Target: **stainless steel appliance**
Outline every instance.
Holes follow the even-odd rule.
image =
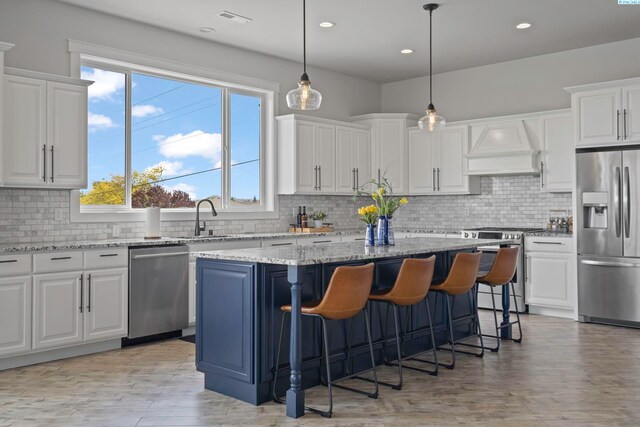
[[[189,250],[187,246],[136,247],[129,250],[129,329],[128,338],[132,339],[182,330],[188,327],[188,284]]]
[[[524,298],[525,274],[524,249],[524,234],[528,232],[539,231],[541,229],[523,228],[513,229],[490,227],[463,230],[461,233],[461,238],[490,239],[509,239],[518,241],[521,248],[519,252],[516,273],[513,279],[518,305],[520,312],[527,312],[526,302]],[[500,246],[487,246],[478,248],[482,253],[480,271],[489,271],[492,265],[498,250]],[[493,308],[490,291],[484,287],[480,287],[478,295],[478,306],[481,308]],[[497,308],[502,307],[501,296],[502,298],[502,286],[494,290],[495,294],[495,304]],[[515,307],[511,304],[511,311],[515,311]]]
[[[577,219],[576,223],[578,263],[578,308],[580,320],[640,327],[640,217],[639,213],[640,185],[640,147],[618,148],[612,149],[577,149]]]

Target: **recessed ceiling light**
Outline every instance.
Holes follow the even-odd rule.
[[[527,29],[531,27],[532,25],[532,24],[527,22],[523,22],[516,25],[517,30],[518,29]]]
[[[252,21],[252,19],[232,12],[228,11],[225,10],[217,14],[217,16],[230,20],[237,23],[244,24],[248,23]]]
[[[414,50],[409,48],[405,48],[400,51],[400,53],[405,54],[410,54],[414,53]]]
[[[214,32],[215,30],[214,28],[210,27],[201,27],[200,26],[199,31],[205,33]]]
[[[328,21],[324,21],[319,24],[320,27],[325,28],[330,28],[336,25],[335,24],[335,23]]]

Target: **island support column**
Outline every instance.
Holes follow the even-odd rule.
[[[305,271],[305,266],[288,266],[288,281],[291,287],[291,322],[290,345],[290,387],[286,393],[286,416],[294,418],[298,418],[304,416],[304,406],[305,396],[302,387],[302,373],[301,369],[302,347],[301,302],[302,284],[304,279]]]
[[[503,320],[501,324],[500,331],[500,337],[506,339],[512,339],[512,326],[510,322],[510,289],[508,284],[502,287],[502,314]],[[501,249],[502,248],[510,247],[510,245],[500,245]],[[523,272],[518,272],[518,274],[523,274]]]

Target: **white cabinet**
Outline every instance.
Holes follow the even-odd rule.
[[[68,272],[37,275],[34,276],[33,302],[34,312],[33,320],[34,324],[33,348],[38,349],[58,347],[81,342],[83,338],[82,329],[82,317],[84,309],[81,296],[82,288],[82,272]]]
[[[342,126],[336,126],[336,193],[345,194],[352,194],[359,188],[371,180],[370,172],[371,168],[371,150],[370,131]]]
[[[541,136],[542,152],[540,168],[541,180],[541,190],[547,192],[571,192],[573,184],[573,175],[575,159],[573,128],[573,116],[569,113],[560,113],[541,117]]]
[[[84,307],[84,341],[101,340],[109,338],[116,338],[126,336],[128,331],[128,282],[127,278],[128,268],[119,269],[93,270],[85,272],[83,285]]]
[[[575,123],[575,140],[577,146],[600,146],[635,143],[640,142],[640,79],[630,79],[569,88],[566,89],[572,93],[572,106]]]
[[[526,237],[525,242],[526,270],[526,281],[525,290],[526,302],[529,306],[531,314],[547,314],[571,318],[574,317],[575,298],[574,261],[572,238],[540,237]]]
[[[314,152],[314,158],[317,169],[316,192],[321,193],[335,193],[335,164],[336,160],[335,141],[335,125],[316,124],[316,134]]]
[[[480,178],[467,176],[464,172],[468,145],[468,127],[463,125],[449,127],[435,132],[426,132],[418,128],[412,128],[408,130],[408,194],[478,194],[480,190]]]
[[[31,276],[20,276],[18,277],[0,277],[0,356],[4,356],[28,352],[31,348],[31,297],[32,283]]]
[[[2,149],[3,145],[4,128],[3,124],[4,120],[4,91],[5,91],[4,86],[4,52],[12,48],[15,45],[8,43],[0,41],[0,185],[2,185],[3,179],[3,166],[4,166]]]
[[[3,114],[2,171],[3,185],[16,187],[85,188],[87,181],[87,82],[64,78],[60,78],[56,81],[38,77],[30,77],[31,74],[42,76],[39,74],[10,69],[13,74],[8,74],[4,77]]]

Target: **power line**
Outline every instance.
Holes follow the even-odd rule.
[[[185,84],[181,84],[181,85],[160,93],[151,97],[147,98],[132,104],[132,106],[138,105],[149,100],[157,98],[166,94],[174,91],[186,86]]]

